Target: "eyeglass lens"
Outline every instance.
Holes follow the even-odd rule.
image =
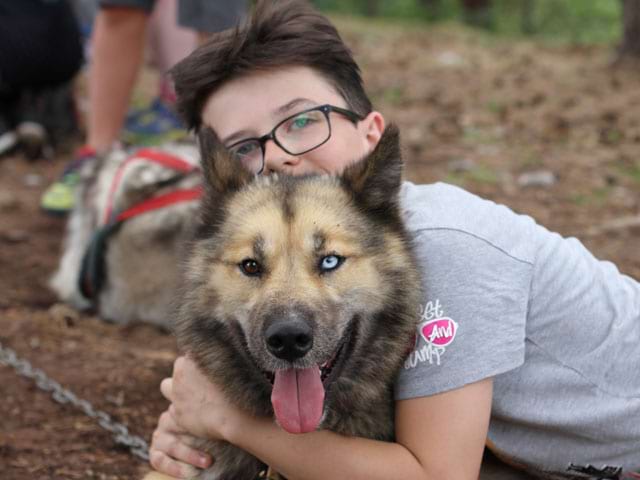
[[[296,115],[286,120],[277,126],[274,132],[275,141],[288,153],[292,155],[300,154],[311,150],[325,142],[330,137],[330,125],[327,117],[321,110],[313,110]],[[240,143],[230,149],[230,153],[248,170],[256,173],[260,172],[263,166],[263,151],[259,140],[255,139]]]

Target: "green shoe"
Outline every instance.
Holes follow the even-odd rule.
[[[40,206],[47,213],[54,215],[65,215],[71,211],[75,204],[75,197],[76,189],[81,179],[79,171],[80,167],[88,160],[95,158],[95,152],[86,147],[79,150],[77,157],[66,167],[59,180],[55,182],[46,189],[41,198]]]
[[[79,175],[75,172],[65,175],[59,180],[50,185],[44,193],[41,199],[41,207],[45,212],[56,215],[64,215],[73,209],[75,202],[75,193],[76,187],[79,182]]]

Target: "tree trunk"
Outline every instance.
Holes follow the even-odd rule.
[[[623,37],[620,52],[621,56],[640,58],[640,0],[623,0]]]
[[[522,4],[521,6],[522,10],[521,15],[521,30],[523,34],[528,35],[534,34],[536,32],[536,28],[534,20],[535,0],[522,0]]]
[[[442,12],[442,5],[441,0],[419,0],[418,4],[419,3],[425,11],[428,19],[433,20],[437,20],[441,18]]]
[[[491,0],[462,0],[463,7],[467,10],[471,10],[486,9],[491,7]]]
[[[494,27],[494,22],[492,8],[492,0],[461,0],[464,12],[464,16],[465,22],[473,26],[490,30]]]
[[[373,17],[378,15],[379,11],[379,1],[377,0],[363,0],[364,5],[364,14],[367,16]]]

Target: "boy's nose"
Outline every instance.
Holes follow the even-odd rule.
[[[264,173],[276,172],[281,172],[286,168],[294,167],[300,163],[300,159],[298,156],[294,156],[281,149],[272,139],[265,144],[264,159]]]

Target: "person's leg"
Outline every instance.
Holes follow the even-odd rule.
[[[195,32],[179,25],[177,19],[177,0],[157,0],[156,6],[151,19],[150,30],[150,42],[155,63],[161,75],[159,89],[161,102],[171,105],[175,102],[175,94],[171,80],[167,74],[168,70],[194,50],[197,44]]]
[[[73,208],[75,201],[75,189],[80,179],[78,171],[86,162],[95,159],[96,155],[109,149],[118,140],[138,71],[142,61],[148,16],[153,7],[154,0],[100,0],[100,9],[95,22],[92,39],[93,54],[89,71],[89,101],[86,144],[78,150],[73,161],[68,164],[60,178],[45,191],[41,199],[41,207],[50,214],[66,214]]]
[[[182,27],[178,25],[177,14],[177,0],[157,0],[155,8],[150,21],[150,33],[149,38],[152,49],[153,57],[154,62],[161,74],[165,73],[174,65],[192,52],[196,45],[195,33],[190,29]]]
[[[150,145],[183,138],[186,133],[184,126],[173,108],[173,86],[168,77],[163,77],[160,89],[161,94],[148,108],[133,112],[127,117],[123,139],[129,143]],[[182,26],[198,32],[199,43],[204,42],[210,33],[233,27],[242,18],[246,10],[246,0],[179,0],[178,23]],[[176,24],[175,0],[159,0],[154,13],[154,21],[161,31],[161,35],[155,35],[155,45],[160,55],[155,58],[161,71],[166,70],[189,53],[196,43],[191,36],[191,45],[184,41],[184,33]]]
[[[177,22],[177,0],[157,0],[154,11],[150,19],[148,37],[152,55],[151,59],[158,70],[159,75],[159,94],[149,105],[143,108],[135,108],[130,111],[126,119],[122,138],[125,142],[140,145],[154,145],[184,138],[187,134],[184,125],[174,109],[175,99],[175,93],[172,80],[167,72],[173,65],[186,56],[196,47],[196,37],[194,31],[179,26]]]
[[[143,9],[113,6],[102,8],[96,19],[93,38],[93,57],[89,75],[89,101],[87,145],[97,151],[104,151],[113,145],[118,140],[138,71],[143,57],[146,27],[149,13]]]

